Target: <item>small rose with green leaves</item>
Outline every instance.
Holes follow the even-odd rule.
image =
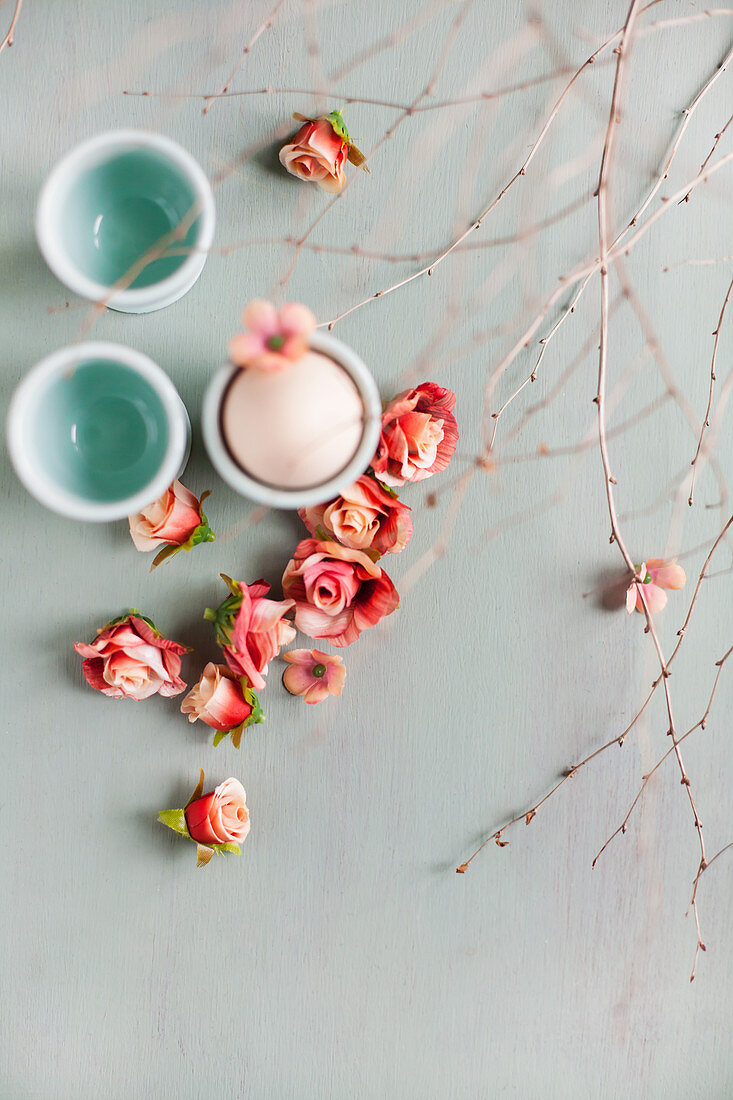
[[[345,182],[344,168],[347,161],[368,171],[364,156],[351,140],[340,110],[334,110],[328,114],[315,119],[296,113],[292,116],[303,124],[289,143],[282,147],[279,154],[279,160],[290,174],[300,179],[316,183],[321,188],[332,193],[339,193]]]
[[[188,715],[189,722],[200,720],[216,731],[213,743],[215,747],[229,734],[235,748],[239,748],[244,729],[265,719],[255,693],[245,677],[239,677],[225,665],[219,665],[209,662],[204,669],[199,681],[181,702],[181,712]]]
[[[295,627],[284,617],[294,608],[294,600],[275,601],[267,598],[271,586],[261,579],[251,585],[233,580],[225,574],[220,574],[232,593],[216,609],[206,608],[204,617],[214,624],[217,641],[222,648],[227,665],[238,676],[244,676],[255,690],[263,691],[269,662],[277,656],[282,646],[288,644],[295,636]]]
[[[230,777],[209,793],[203,794],[204,772],[201,768],[199,781],[186,806],[180,809],[171,809],[158,812],[158,820],[178,834],[197,843],[197,868],[206,865],[214,854],[240,853],[240,846],[250,831],[249,811],[246,802],[246,793],[240,781]]]
[[[189,551],[201,543],[215,541],[215,536],[208,523],[202,508],[203,502],[210,494],[206,491],[199,500],[180,481],[176,480],[159,499],[129,518],[130,533],[135,547],[143,552],[159,549],[151,566],[151,570],[181,550]]]

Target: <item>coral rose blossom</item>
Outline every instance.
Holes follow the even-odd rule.
[[[130,534],[135,547],[142,552],[160,548],[161,544],[183,545],[201,523],[201,511],[198,499],[176,479],[170,488],[156,501],[135,515],[129,517]]]
[[[365,474],[333,501],[308,508],[299,509],[299,515],[312,535],[316,535],[319,525],[343,545],[362,550],[374,549],[380,554],[397,553],[403,550],[411,537],[413,528],[409,507],[401,503],[394,494],[389,492],[373,478]]]
[[[85,659],[82,665],[83,673],[90,686],[113,698],[125,697],[139,701],[157,693],[166,697],[174,696],[185,690],[186,684],[180,677],[181,655],[187,651],[186,647],[164,638],[151,622],[134,611],[120,619],[114,620],[101,629],[92,643],[74,643],[74,649]]]
[[[269,372],[280,371],[299,358],[308,350],[308,335],[315,329],[316,319],[312,312],[304,305],[297,303],[287,303],[278,311],[270,301],[258,299],[248,304],[243,314],[243,324],[248,331],[234,336],[229,345],[229,356],[234,365]]]
[[[220,732],[228,732],[251,719],[256,709],[256,697],[251,694],[248,701],[239,678],[225,665],[219,665],[209,662],[205,667],[199,681],[186,696],[181,704],[181,712],[188,715],[189,722],[200,720],[213,729]]]
[[[262,580],[250,585],[234,581],[222,574],[232,593],[216,610],[207,609],[204,616],[214,623],[218,640],[229,668],[238,676],[246,676],[256,691],[265,688],[264,678],[270,661],[278,654],[282,646],[289,643],[295,636],[295,628],[283,618],[294,606],[294,600],[275,601],[266,598],[271,586]]]
[[[313,182],[326,191],[336,193],[342,189],[345,179],[344,168],[349,155],[349,144],[336,130],[328,118],[306,121],[293,137],[292,141],[281,148],[279,154],[280,162],[290,174],[303,180]]]
[[[385,572],[363,552],[328,541],[305,539],[298,546],[283,575],[283,592],[295,601],[295,623],[298,628],[312,638],[327,638],[334,646],[341,647],[352,644],[364,629],[375,625],[399,606],[399,598],[392,582]]]
[[[283,674],[283,684],[291,694],[304,697],[305,704],[316,704],[326,699],[329,694],[337,697],[341,695],[346,677],[346,671],[341,657],[316,650],[299,649],[284,653],[282,658],[290,664]]]
[[[185,810],[185,818],[189,833],[193,840],[202,845],[239,843],[243,842],[250,830],[249,812],[246,803],[246,793],[240,781],[234,778],[229,778],[210,792],[189,803]]]
[[[676,590],[681,589],[687,581],[684,569],[676,563],[676,558],[669,561],[662,559],[649,559],[639,568],[639,574],[642,578],[644,597],[650,614],[655,614],[664,608],[668,598],[665,589]],[[643,613],[644,607],[636,583],[632,582],[627,590],[626,607],[629,614],[636,610]]]
[[[381,435],[372,466],[379,479],[389,486],[397,486],[422,480],[446,468],[455,450],[458,438],[457,424],[453,412],[456,398],[453,392],[432,382],[425,382],[412,389],[399,394],[388,403],[383,413]]]

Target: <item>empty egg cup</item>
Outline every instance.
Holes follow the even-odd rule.
[[[158,499],[183,470],[189,455],[191,431],[187,411],[173,383],[163,369],[145,355],[126,346],[107,342],[86,342],[55,351],[30,370],[15,391],[8,410],[7,439],[10,456],[21,483],[40,503],[60,514],[81,521],[104,522],[125,518]]]
[[[190,289],[199,277],[214,238],[215,208],[211,185],[197,161],[180,145],[161,135],[133,130],[107,132],[78,145],[53,168],[41,192],[36,213],[36,239],[47,264],[61,282],[84,298],[103,302],[114,310],[130,313],[146,313],[172,304]]]
[[[202,413],[202,430],[204,442],[211,462],[219,474],[236,492],[254,502],[274,508],[291,509],[306,507],[332,499],[365,472],[373,457],[379,440],[382,407],[378,389],[372,374],[359,356],[349,347],[331,335],[317,331],[309,337],[310,349],[332,360],[347,374],[356,388],[362,404],[361,434],[353,454],[335,474],[318,484],[292,488],[286,488],[255,477],[242,468],[234,458],[227,444],[222,427],[222,407],[230,385],[242,368],[230,365],[221,368],[212,378],[205,394]],[[259,411],[254,407],[252,414],[255,418]]]

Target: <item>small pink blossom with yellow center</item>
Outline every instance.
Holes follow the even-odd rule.
[[[243,313],[243,324],[248,331],[235,335],[229,345],[230,359],[235,366],[251,368],[268,372],[280,371],[305,354],[308,349],[308,337],[316,325],[315,315],[305,306],[298,303],[287,303],[278,311],[274,305],[268,301],[257,299],[248,304]]]
[[[283,684],[292,695],[303,696],[306,703],[315,704],[324,700],[329,694],[338,697],[342,692],[346,676],[346,671],[341,657],[316,650],[299,649],[284,653],[283,657],[289,664],[283,675]]]
[[[655,614],[664,608],[668,598],[665,589],[680,590],[686,582],[686,574],[675,558],[669,561],[662,559],[649,559],[640,566],[638,574],[641,578],[644,596],[649,614]],[[636,582],[632,582],[627,590],[626,601],[626,611],[630,614],[635,610],[644,613],[644,606]]]

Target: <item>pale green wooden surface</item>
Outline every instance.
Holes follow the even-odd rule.
[[[679,776],[666,764],[630,828],[592,872],[590,859],[623,815],[644,773],[667,746],[661,705],[626,744],[589,766],[501,851],[491,845],[463,878],[453,871],[482,835],[544,791],[560,770],[624,727],[656,675],[652,648],[637,619],[607,613],[581,594],[618,565],[608,534],[598,454],[514,464],[471,484],[445,557],[405,594],[399,614],[345,653],[349,673],[343,698],[311,710],[281,690],[277,663],[262,701],[269,718],[236,751],[183,720],[175,700],[132,704],[105,700],[85,687],[71,644],[131,604],[198,651],[184,666],[189,681],[216,650],[201,611],[222,595],[217,572],[276,581],[301,531],[296,517],[280,513],[246,528],[247,506],[213,476],[197,435],[186,480],[193,490],[214,489],[208,512],[220,539],[149,577],[123,526],[79,527],[46,513],[20,490],[4,458],[3,576],[2,999],[0,1094],[5,1098],[486,1098],[721,1098],[731,1096],[731,865],[722,858],[700,887],[707,952],[694,985],[687,983],[696,937],[685,911],[698,856]],[[238,2],[26,0],[13,49],[0,55],[0,319],[3,399],[37,358],[76,338],[87,312],[65,293],[41,262],[31,230],[35,196],[49,166],[75,142],[109,126],[148,126],[184,142],[212,176],[297,111],[320,109],[309,96],[258,96],[217,103],[204,119],[200,102],[123,97],[122,90],[214,91],[272,4]],[[593,203],[516,252],[501,246],[454,255],[437,272],[350,316],[335,331],[363,354],[389,397],[408,369],[454,386],[462,437],[454,473],[480,448],[482,383],[561,274],[594,247]],[[518,167],[561,85],[558,80],[504,100],[408,118],[313,234],[312,241],[408,254],[441,247],[462,229]],[[367,58],[337,83],[335,94],[411,101],[429,79],[458,6],[366,0],[327,4],[288,0],[258,41],[234,87],[318,87],[324,78],[305,47],[308,26],[328,74],[420,12],[424,21],[401,45]],[[667,263],[731,252],[730,171],[725,169],[685,206],[671,213],[636,251],[628,267],[678,382],[699,416],[705,406],[712,336],[731,266],[663,268]],[[145,350],[171,373],[195,420],[205,385],[248,297],[276,292],[293,254],[283,245],[258,245],[211,257],[197,286],[174,307],[145,317],[105,314],[93,334]],[[624,19],[626,5],[592,0],[545,7],[548,36],[528,35],[523,5],[506,0],[474,0],[434,94],[443,100],[505,85],[580,60]],[[728,48],[733,21],[720,17],[647,36],[633,56],[632,99],[622,125],[615,200],[623,222],[648,187],[681,111]],[[543,154],[473,240],[492,240],[540,220],[594,187],[598,159],[580,156],[607,116],[611,68],[587,73]],[[218,242],[301,235],[328,198],[287,178],[269,152],[246,163],[217,190]],[[202,765],[213,783],[235,773],[245,783],[254,826],[240,858],[194,871],[193,850],[155,824],[156,810],[184,800]],[[695,440],[673,403],[611,443],[623,514],[648,508],[693,455]],[[303,250],[288,290],[326,319],[417,266]],[[700,717],[717,659],[730,643],[730,577],[709,581],[673,679],[680,728]],[[723,679],[708,731],[688,742],[687,760],[712,850],[731,840],[730,680]],[[519,453],[574,444],[592,426],[595,356],[591,353],[563,396],[507,449]],[[595,284],[501,430],[546,392],[598,323]],[[732,107],[728,74],[703,103],[680,151],[669,190],[693,176]],[[407,553],[387,567],[397,583],[437,537],[451,494],[425,507],[438,480],[403,494],[414,507],[415,534]],[[686,549],[710,539],[722,523],[714,480],[706,473],[680,539]],[[635,556],[663,554],[671,511],[670,501],[625,523]],[[644,344],[628,309],[612,323],[611,387]],[[624,421],[664,388],[648,356],[611,419]],[[399,114],[356,104],[346,111],[353,136],[368,150]],[[687,597],[674,594],[660,626],[670,648]],[[535,348],[514,365],[502,397],[530,370]],[[504,325],[492,339],[455,358],[475,334]],[[491,539],[486,530],[528,508],[532,513]],[[669,0],[655,18],[698,10]],[[721,348],[720,378],[731,369],[731,335]],[[730,434],[722,435],[718,458],[730,474]],[[548,173],[573,160],[570,179]],[[695,576],[703,554],[684,561]]]

